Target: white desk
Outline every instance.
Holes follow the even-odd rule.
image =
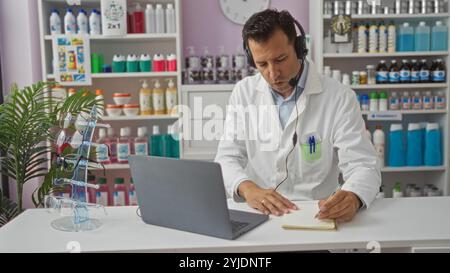
[[[376,201],[371,208],[358,214],[352,222],[340,225],[338,231],[311,231],[285,230],[281,228],[281,219],[274,216],[267,222],[235,240],[231,241],[144,224],[136,214],[136,207],[126,207],[108,208],[109,215],[101,219],[104,225],[99,230],[83,233],[72,233],[57,231],[50,227],[50,221],[60,216],[50,214],[42,209],[30,209],[0,229],[0,252],[67,252],[67,243],[73,241],[79,242],[82,251],[90,252],[105,251],[146,252],[264,252],[333,249],[348,249],[355,248],[366,249],[368,242],[378,241],[383,251],[390,248],[431,247],[444,247],[447,252],[450,248],[450,197],[418,198],[384,199]],[[230,201],[230,208],[250,210],[246,204],[235,204]]]

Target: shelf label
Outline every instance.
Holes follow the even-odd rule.
[[[395,111],[392,111],[388,112],[371,112],[367,114],[367,119],[371,121],[401,121],[402,119],[402,113],[400,112]]]

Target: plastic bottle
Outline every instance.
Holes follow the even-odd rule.
[[[386,92],[380,92],[379,97],[379,111],[382,112],[387,111],[388,109],[388,97]]]
[[[51,35],[62,34],[62,26],[61,19],[59,13],[57,9],[52,9],[51,14],[49,20],[50,29],[50,33]]]
[[[161,88],[161,84],[160,84],[159,80],[155,80],[154,88],[152,93],[154,114],[157,115],[162,115],[166,114],[165,99],[165,90]]]
[[[135,72],[139,72],[139,65],[138,56],[137,56],[134,54],[130,54],[127,56],[126,63],[126,71],[131,73]]]
[[[423,97],[423,109],[427,110],[431,110],[434,109],[434,100],[431,91],[426,91],[424,96]]]
[[[149,155],[148,145],[147,128],[147,127],[143,126],[145,127],[139,127],[137,131],[137,136],[134,141],[133,143],[134,147],[134,151],[135,155],[145,156]]]
[[[167,4],[167,7],[165,11],[166,27],[166,32],[169,33],[176,33],[176,26],[175,15],[175,11],[173,7],[173,4]]]
[[[434,51],[447,51],[448,49],[448,27],[444,25],[443,25],[442,21],[437,21],[435,26],[433,26],[431,36],[431,50]]]
[[[402,104],[402,110],[410,110],[412,107],[411,96],[410,98],[409,92],[405,91],[402,96],[401,100]]]
[[[435,109],[441,110],[446,109],[446,97],[444,92],[443,91],[439,91],[435,97],[434,99]]]
[[[130,131],[129,127],[125,127],[120,129],[120,138],[118,139],[117,146],[117,159],[118,163],[124,164],[128,163],[128,158],[131,153],[131,148]]]
[[[361,97],[361,110],[364,111],[369,111],[370,109],[370,100],[368,95],[366,94],[362,94]]]
[[[367,31],[368,33],[367,26],[363,23],[358,26],[358,53],[366,53],[367,51],[367,45],[368,41],[367,40],[368,38]]]
[[[421,92],[416,91],[413,96],[412,101],[412,109],[417,110],[421,110],[423,108],[422,97],[420,93]]]
[[[397,92],[392,92],[389,98],[389,110],[391,110],[395,111],[400,110],[400,100],[397,94]]]
[[[78,14],[77,18],[78,34],[88,34],[88,19],[86,11],[84,9],[80,9]]]
[[[376,53],[378,52],[378,48],[379,32],[378,27],[376,23],[371,23],[369,29],[369,53]]]
[[[409,22],[404,22],[399,28],[398,34],[397,51],[402,52],[409,52],[414,51],[414,28],[410,26]]]
[[[402,191],[400,182],[396,182],[396,183],[393,189],[393,198],[401,198],[403,197],[403,193]]]
[[[376,69],[376,84],[384,84],[388,83],[389,79],[389,74],[388,69],[384,60],[381,60]]]
[[[168,115],[175,115],[176,113],[176,108],[178,99],[177,98],[177,89],[172,79],[170,79],[168,83],[168,88],[167,88],[165,93],[166,109]]]
[[[379,51],[380,53],[384,53],[388,51],[388,30],[384,22],[381,22],[379,26]]]
[[[164,152],[164,156],[170,158],[179,158],[179,141],[178,137],[174,132],[174,130],[173,125],[169,125],[167,130],[168,132],[167,134],[163,136],[162,141],[163,139]]]
[[[370,95],[370,100],[369,111],[374,112],[378,111],[379,107],[379,101],[378,94],[375,92],[371,92]]]
[[[153,156],[160,156],[160,157],[164,156],[163,139],[163,135],[160,134],[160,131],[159,126],[155,125],[153,127],[153,132],[151,136],[150,137],[150,154]]]
[[[431,82],[435,83],[439,83],[446,82],[446,68],[442,60],[443,59],[437,59],[435,63],[432,66],[430,70],[431,78]]]
[[[93,9],[89,17],[89,23],[90,35],[101,35],[101,22],[100,13],[97,9]]]
[[[388,156],[389,160],[388,163],[390,167],[401,167],[405,166],[406,162],[405,156],[406,152],[405,149],[404,134],[402,124],[391,124],[389,136],[389,151]]]
[[[107,138],[105,141],[105,145],[106,143],[109,147],[110,151],[110,158],[112,163],[116,163],[117,161],[117,138],[114,133],[114,128],[111,127],[107,129]]]
[[[96,203],[105,206],[111,206],[113,203],[112,199],[112,195],[109,188],[107,184],[107,179],[105,178],[98,178],[97,183],[99,185],[99,189],[96,189]]]
[[[419,79],[421,83],[426,83],[430,82],[431,77],[430,76],[430,72],[429,68],[427,64],[427,60],[426,59],[422,59],[419,68],[420,72],[419,73]]]
[[[390,22],[388,26],[388,52],[391,53],[395,52],[397,47],[396,42],[397,37],[396,32],[396,24],[395,26],[394,22]]]
[[[400,69],[400,82],[403,83],[410,83],[411,81],[411,68],[407,60],[405,59],[403,60],[402,61],[402,65]]]
[[[417,62],[418,61],[414,59],[412,60],[411,61],[411,83],[416,83],[420,82],[420,71],[419,66]]]
[[[378,159],[379,157],[380,163],[380,167],[384,167],[385,165],[385,135],[383,131],[381,126],[376,126],[376,129],[373,134],[373,142]]]
[[[176,54],[172,53],[173,54],[168,54],[166,60],[167,58],[167,63],[166,68],[167,66],[167,71],[176,72],[177,70],[177,61]]]
[[[401,82],[400,81],[400,75],[399,68],[396,61],[394,60],[392,60],[391,63],[391,65],[389,69],[389,83],[393,84]]]
[[[96,154],[97,162],[99,163],[106,164],[110,164],[111,162],[108,143],[107,140],[106,129],[104,128],[100,128],[99,131],[99,137],[96,142],[97,146],[96,147]]]
[[[64,26],[65,34],[76,34],[76,19],[71,8],[66,9],[66,13],[64,19]]]
[[[130,181],[130,184],[128,190],[129,202],[129,206],[138,206],[138,204],[136,192],[133,180],[132,178]]]
[[[156,6],[155,15],[155,19],[156,33],[165,33],[165,25],[164,12],[162,4],[157,4]]]
[[[442,139],[441,132],[437,123],[429,123],[426,128],[425,147],[425,158],[424,162],[426,166],[440,166],[443,164],[442,149]]]
[[[165,55],[159,54],[155,54],[153,58],[153,71],[156,72],[162,72],[166,71],[166,62],[164,56]]]
[[[149,87],[147,81],[148,80],[142,80],[142,86],[139,92],[140,113],[142,115],[151,115],[155,112],[153,110],[152,95],[152,91]]]
[[[156,22],[155,15],[155,11],[153,8],[152,4],[147,4],[146,6],[145,15],[145,19],[146,33],[154,33],[156,32],[156,28],[155,26]]]
[[[430,36],[431,38],[430,31],[430,27],[426,25],[426,22],[422,21],[421,21],[415,30],[415,51],[430,51]]]
[[[128,205],[129,201],[128,198],[127,189],[125,185],[124,184],[124,179],[122,178],[117,178],[115,179],[114,190],[114,206],[124,206]]]
[[[96,99],[98,102],[99,103],[99,107],[97,107],[97,112],[99,117],[102,117],[104,114],[105,108],[105,104],[104,100],[103,91],[102,89],[96,89],[95,93],[96,95]]]
[[[419,166],[423,165],[423,149],[422,151],[423,143],[423,136],[421,130],[420,124],[416,123],[411,123],[408,125],[407,142],[407,151],[406,158],[407,166]]]
[[[145,33],[145,21],[144,16],[145,18],[144,12],[138,1],[135,6],[135,10],[133,12],[133,17],[132,15],[133,20],[132,24],[134,27],[134,33]]]

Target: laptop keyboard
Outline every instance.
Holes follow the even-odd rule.
[[[249,225],[250,224],[246,222],[242,222],[231,220],[232,228],[233,233],[242,229]]]

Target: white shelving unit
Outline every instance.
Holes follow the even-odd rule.
[[[382,168],[383,175],[382,179],[385,192],[389,197],[395,182],[401,182],[404,188],[410,182],[422,187],[426,184],[433,184],[442,190],[445,195],[450,195],[449,166],[449,127],[448,102],[445,110],[420,110],[398,111],[402,117],[401,121],[378,120],[374,121],[367,120],[367,116],[374,113],[366,111],[361,112],[372,132],[377,124],[383,126],[386,136],[386,142],[388,142],[388,129],[391,123],[402,123],[404,128],[411,122],[436,122],[440,124],[443,134],[443,149],[444,165],[436,167],[402,167],[398,168],[388,167]],[[388,62],[393,59],[399,60],[404,59],[425,59],[432,60],[438,58],[444,59],[448,69],[450,62],[449,51],[421,52],[370,53],[343,53],[325,52],[324,39],[327,26],[331,21],[331,15],[323,15],[324,2],[330,0],[310,0],[310,15],[310,31],[313,42],[313,59],[321,73],[325,65],[330,66],[334,69],[338,69],[350,75],[353,70],[361,71],[365,69],[365,65],[370,64],[376,65],[383,58]],[[422,20],[433,22],[441,19],[448,27],[450,23],[450,14],[446,12],[437,14],[378,14],[374,15],[370,14],[356,15],[352,16],[352,20],[356,22],[377,22],[381,21],[388,22],[393,21],[397,24],[407,21],[416,23]],[[450,96],[448,78],[446,83],[408,84],[358,85],[350,87],[359,94],[374,91],[398,92],[407,91],[446,91],[447,100]]]
[[[99,89],[104,90],[105,104],[113,104],[113,93],[118,92],[132,93],[131,103],[139,104],[139,90],[142,85],[140,81],[146,79],[152,89],[154,80],[159,79],[164,89],[167,85],[165,80],[173,79],[178,89],[178,101],[181,102],[181,68],[182,64],[181,57],[181,6],[182,0],[127,0],[128,7],[133,7],[135,3],[140,3],[144,9],[146,4],[161,4],[165,6],[169,3],[174,5],[175,11],[177,32],[168,34],[128,34],[121,36],[107,36],[101,35],[89,36],[91,53],[99,53],[103,55],[105,64],[111,64],[114,53],[123,55],[148,53],[152,56],[157,53],[166,54],[176,53],[178,70],[174,72],[117,73],[100,73],[92,74],[92,86],[85,87],[92,91]],[[60,13],[63,22],[65,11],[68,6],[65,0],[38,0],[38,8],[41,52],[43,80],[54,80],[52,60],[52,37],[49,32],[49,18],[51,9],[56,8]],[[153,115],[151,116],[123,116],[115,117],[105,116],[101,122],[110,124],[115,130],[115,134],[118,135],[121,127],[131,127],[132,135],[136,135],[137,127],[146,125],[150,136],[153,125],[159,125],[161,133],[165,133],[168,125],[172,124],[178,120],[178,116],[162,115]],[[123,177],[128,179],[130,175],[128,164],[105,165],[106,175],[110,185],[115,177]],[[76,15],[80,8],[84,8],[89,13],[93,8],[100,9],[100,0],[81,0],[81,6],[72,6]],[[101,175],[102,169],[97,169],[95,173]],[[180,155],[182,155],[182,146],[180,142]]]

